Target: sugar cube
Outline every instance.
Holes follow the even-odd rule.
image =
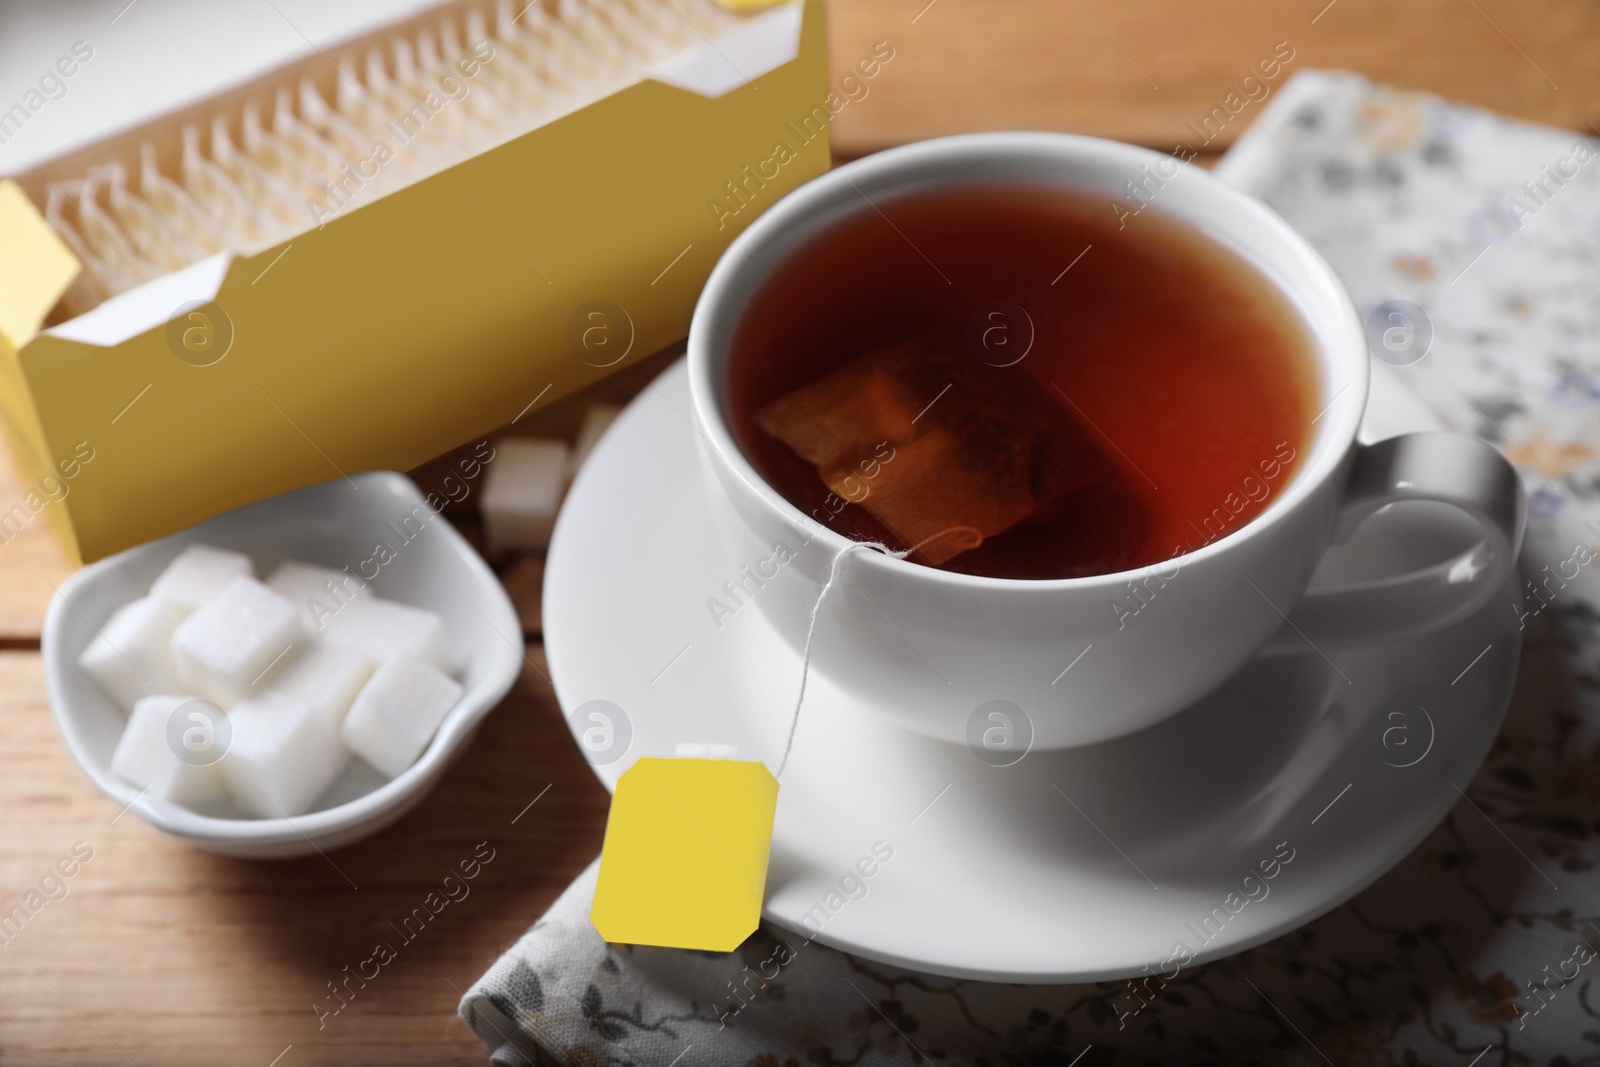
[[[325,717],[306,703],[281,693],[265,692],[236,705],[228,715],[231,730],[230,747],[218,766],[234,803],[245,812],[263,818],[294,817],[311,811],[319,797],[333,784],[348,762],[349,752]]]
[[[297,641],[305,640],[297,611],[286,599],[252,578],[241,576],[233,578],[216,596],[178,625],[171,642],[183,687],[229,709],[245,697],[262,674]]]
[[[496,442],[496,457],[488,467],[480,508],[490,550],[495,552],[518,549],[541,551],[547,547],[567,482],[568,445],[563,441],[523,438],[504,438]]]
[[[611,404],[595,404],[587,409],[577,434],[568,465],[567,481],[569,485],[588,458],[596,444],[621,412],[621,408]]]
[[[298,699],[320,714],[331,727],[337,728],[357,694],[373,673],[377,661],[348,648],[325,641],[316,639],[304,643],[283,660],[267,677],[261,688],[265,691],[279,693]]]
[[[154,597],[145,597],[130,603],[117,610],[91,641],[78,660],[79,665],[122,710],[130,711],[138,699],[160,693],[181,691],[178,668],[171,649],[171,641],[175,630],[190,612],[179,604]]]
[[[357,696],[339,732],[347,747],[390,778],[396,777],[416,760],[464,691],[461,684],[417,659],[394,656],[384,661]]]
[[[232,579],[239,576],[253,577],[254,572],[250,558],[242,553],[199,544],[191,544],[183,549],[151,586],[151,595],[191,609],[197,608],[217,594]]]
[[[192,808],[224,801],[228,797],[216,764],[217,757],[210,754],[218,746],[216,728],[224,713],[208,702],[184,695],[154,695],[137,701],[111,759],[111,770],[146,793]],[[175,729],[168,726],[175,714],[182,720]],[[185,746],[181,756],[174,744]]]
[[[415,656],[445,672],[453,669],[441,619],[434,613],[375,597],[367,597],[355,601],[325,622],[324,639],[331,643],[354,651],[376,662],[393,655]]]
[[[320,632],[329,618],[366,591],[365,583],[349,572],[287,559],[275,569],[266,584],[297,607],[309,632]]]

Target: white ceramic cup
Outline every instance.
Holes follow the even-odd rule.
[[[1325,655],[1346,644],[1398,639],[1450,623],[1480,608],[1513,567],[1525,520],[1525,497],[1515,472],[1499,453],[1476,438],[1442,433],[1412,434],[1364,446],[1356,441],[1369,385],[1368,346],[1361,321],[1336,272],[1273,211],[1198,167],[1177,165],[1171,157],[1116,142],[1052,133],[965,134],[909,145],[852,162],[809,183],[771,208],[734,241],[710,276],[691,323],[688,357],[694,412],[706,465],[730,505],[724,528],[736,560],[764,559],[781,542],[798,554],[751,599],[796,649],[804,647],[810,614],[836,557],[853,542],[807,516],[763,480],[736,443],[728,415],[727,369],[732,338],[748,301],[770,273],[805,242],[849,216],[873,212],[905,194],[938,187],[1005,182],[1055,184],[1125,202],[1126,183],[1154,170],[1163,180],[1151,209],[1186,222],[1244,257],[1273,281],[1302,314],[1313,338],[1321,413],[1290,481],[1254,520],[1174,561],[1133,571],[1051,580],[1000,579],[948,572],[862,550],[848,553],[817,621],[811,666],[869,706],[935,738],[969,743],[995,700],[1020,708],[1037,749],[1091,744],[1139,730],[1178,712],[1220,684],[1285,628],[1284,639],[1310,642]],[[1379,583],[1306,592],[1322,553],[1380,507],[1410,500],[1444,501],[1466,511],[1482,525],[1483,541],[1459,559]],[[1147,602],[1134,620],[1115,605]]]

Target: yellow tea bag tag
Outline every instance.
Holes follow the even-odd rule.
[[[590,919],[605,941],[721,952],[734,951],[759,925],[767,866],[773,837],[779,778],[788,764],[805,696],[818,617],[847,557],[857,551],[873,551],[903,560],[908,554],[875,542],[851,542],[834,554],[827,579],[812,605],[794,710],[776,777],[760,762],[691,758],[641,758],[618,779],[610,810]]]
[[[0,180],[0,332],[17,351],[33,339],[43,321],[81,269],[78,260],[45,221],[16,182]]]
[[[590,920],[606,941],[712,951],[733,951],[759,924],[779,783],[762,763],[718,759],[641,757],[618,781],[611,804]]]

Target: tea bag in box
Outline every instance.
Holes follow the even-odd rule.
[[[956,343],[926,339],[867,354],[772,402],[756,413],[757,424],[816,466],[820,478],[838,496],[865,509],[926,564],[940,564],[1025,520],[1040,504],[1104,479],[1113,470],[1096,441],[1023,370],[987,365]]]

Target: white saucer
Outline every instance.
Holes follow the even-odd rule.
[[[930,973],[1001,982],[1066,983],[1170,971],[1265,942],[1337,906],[1394,866],[1451,810],[1489,748],[1509,700],[1521,641],[1507,603],[1516,596],[1514,576],[1482,613],[1404,646],[1317,651],[1305,646],[1260,656],[1203,703],[1145,732],[1087,748],[1031,753],[1010,767],[991,766],[969,750],[905,732],[812,673],[790,764],[783,776],[766,892],[766,918],[853,954]],[[577,737],[596,725],[582,705],[601,699],[618,707],[609,750],[590,756],[607,789],[637,757],[709,754],[778,762],[799,678],[799,658],[750,603],[717,625],[706,603],[750,561],[728,558],[696,451],[682,362],[644,391],[595,450],[568,498],[551,546],[544,601],[545,641],[556,692]],[[1318,579],[1355,580],[1447,558],[1471,542],[1470,526],[1418,522],[1428,505],[1389,508],[1326,561]],[[1387,433],[1427,427],[1380,376],[1368,421]],[[1258,865],[1292,853],[1266,882]]]

